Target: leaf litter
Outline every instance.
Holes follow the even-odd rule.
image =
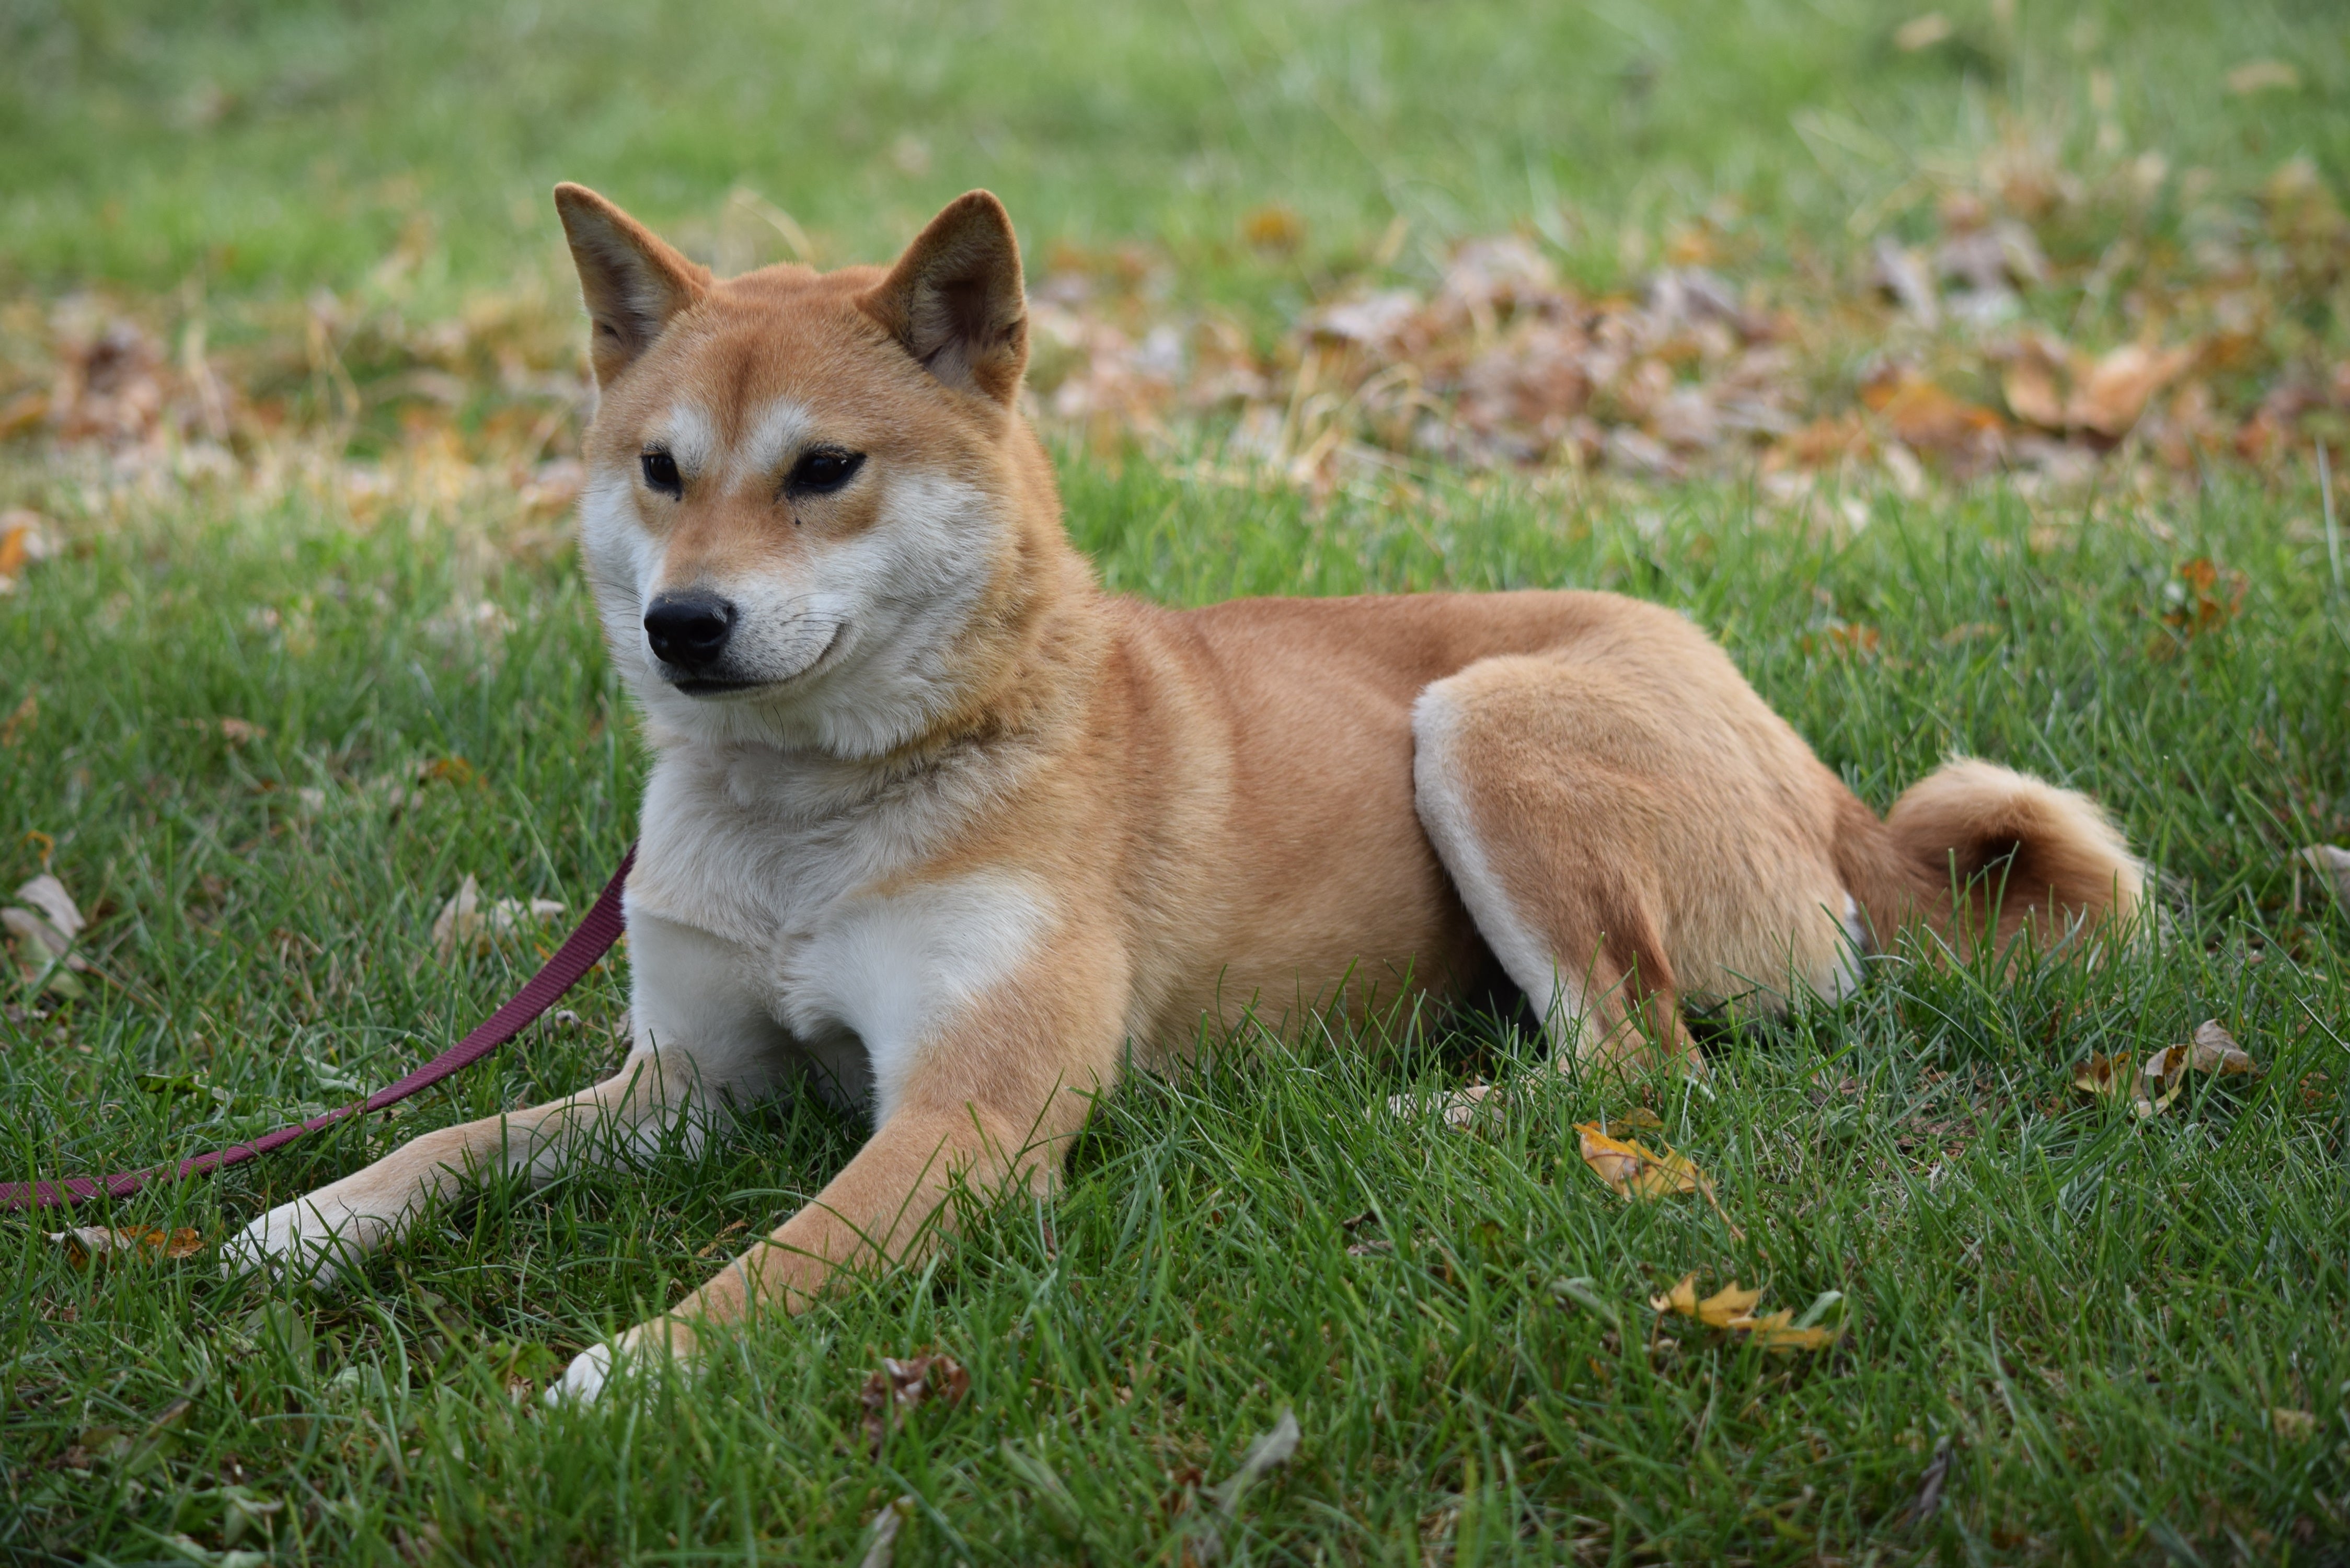
[[[168,1231],[157,1227],[109,1228],[105,1227],[78,1227],[57,1232],[44,1232],[49,1241],[60,1248],[76,1266],[86,1266],[99,1260],[122,1257],[142,1262],[183,1259],[203,1251],[204,1244],[201,1232],[192,1228],[179,1228]]]
[[[1637,484],[1697,475],[1754,476],[1768,507],[1855,527],[1850,484],[2009,472],[2035,483],[2087,488],[2109,459],[2192,485],[2216,463],[2270,469],[2337,434],[2350,408],[2350,365],[2330,328],[2350,251],[2350,221],[2324,170],[2295,156],[2255,186],[2190,182],[2155,153],[2065,167],[2056,137],[2023,116],[1988,142],[1941,155],[1939,198],[1854,214],[1850,240],[1800,267],[1764,263],[1766,236],[1732,213],[1685,221],[1662,236],[1661,265],[1626,260],[1611,280],[1534,231],[1440,238],[1394,226],[1375,247],[1324,254],[1296,212],[1269,205],[1247,215],[1238,238],[1261,254],[1297,256],[1314,283],[1277,320],[1186,297],[1173,257],[1143,244],[1042,246],[1031,275],[1032,410],[1046,427],[1102,447],[1156,449],[1236,483],[1272,476],[1312,490],[1406,482],[1425,463],[1613,476]],[[362,529],[403,510],[489,501],[513,554],[564,549],[560,518],[584,483],[577,436],[591,404],[568,280],[547,274],[432,319],[407,291],[435,250],[429,226],[404,237],[363,288],[212,306],[213,329],[188,301],[83,292],[35,306],[0,348],[0,442],[38,442],[69,468],[99,466],[119,480],[314,492]],[[0,562],[31,562],[56,546],[47,518],[0,513]],[[827,245],[746,190],[728,194],[802,260]],[[350,440],[361,418],[383,426],[379,455],[355,456]],[[1623,256],[1648,254],[1656,237],[1625,220]],[[754,265],[757,246],[733,245],[726,265]]]
[[[2184,1091],[2191,1073],[2221,1076],[2256,1075],[2259,1066],[2217,1020],[2207,1020],[2197,1026],[2190,1040],[2148,1054],[2140,1062],[2131,1053],[2096,1054],[2076,1068],[2072,1081],[2074,1089],[2116,1106],[2125,1104],[2142,1120],[2166,1112]]]
[[[972,1382],[968,1371],[950,1355],[924,1353],[904,1360],[884,1357],[880,1366],[868,1376],[858,1395],[864,1413],[860,1428],[869,1454],[879,1457],[891,1427],[931,1398],[947,1405],[957,1404],[968,1392]]]

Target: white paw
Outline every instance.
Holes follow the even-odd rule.
[[[599,1398],[610,1376],[613,1357],[612,1345],[598,1345],[582,1353],[572,1361],[561,1377],[547,1388],[543,1399],[549,1405],[571,1403],[592,1404]]]
[[[265,1270],[281,1272],[325,1287],[336,1283],[347,1268],[355,1267],[386,1228],[383,1220],[354,1211],[342,1203],[307,1198],[276,1207],[250,1223],[222,1247],[222,1268],[229,1275]]]

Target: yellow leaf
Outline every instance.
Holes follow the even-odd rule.
[[[1664,1294],[1651,1298],[1650,1303],[1653,1309],[1661,1314],[1669,1311],[1694,1317],[1698,1311],[1698,1300],[1695,1290],[1697,1273],[1692,1272],[1687,1274]]]
[[[1605,1182],[1620,1195],[1630,1197],[1630,1184],[1647,1163],[1647,1152],[1638,1145],[1607,1137],[1596,1123],[1578,1124],[1581,1158]]]
[[[1840,1340],[1844,1332],[1841,1325],[1833,1328],[1824,1326],[1796,1327],[1787,1324],[1788,1312],[1771,1314],[1771,1321],[1752,1323],[1750,1332],[1753,1343],[1768,1350],[1783,1353],[1823,1349],[1833,1345]]]
[[[1711,1327],[1730,1327],[1735,1320],[1745,1317],[1761,1299],[1762,1293],[1760,1289],[1741,1289],[1734,1277],[1728,1286],[1697,1304],[1695,1315]]]

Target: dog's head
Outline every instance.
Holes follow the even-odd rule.
[[[587,444],[581,542],[615,659],[660,732],[696,738],[769,741],[849,756],[877,756],[918,736],[963,701],[989,635],[1010,617],[1025,543],[1058,520],[1048,465],[1014,405],[1027,358],[1026,314],[1016,242],[1005,211],[993,194],[974,191],[945,207],[890,269],[775,267],[718,281],[593,192],[566,183],[555,194],[592,322],[592,361],[602,397]]]

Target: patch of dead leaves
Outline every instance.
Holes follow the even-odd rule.
[[[1700,1300],[1695,1288],[1699,1275],[1692,1271],[1665,1293],[1649,1300],[1659,1324],[1672,1314],[1690,1318],[1709,1327],[1742,1335],[1760,1347],[1784,1354],[1825,1349],[1843,1338],[1845,1324],[1825,1325],[1821,1321],[1842,1298],[1840,1293],[1825,1293],[1798,1323],[1791,1308],[1756,1316],[1752,1311],[1763,1295],[1762,1289],[1742,1289],[1733,1278],[1726,1287]]]
[[[879,1457],[890,1428],[931,1398],[950,1406],[958,1402],[969,1392],[971,1379],[967,1370],[950,1355],[923,1353],[909,1359],[884,1358],[880,1367],[868,1376],[858,1395],[864,1413],[860,1428],[869,1454]]]
[[[205,1246],[199,1231],[183,1227],[168,1231],[155,1227],[109,1228],[105,1227],[78,1227],[57,1232],[45,1232],[49,1241],[62,1249],[76,1266],[86,1266],[98,1260],[124,1257],[138,1261],[175,1260],[192,1256]]]
[[[453,961],[462,954],[486,955],[502,941],[536,931],[562,915],[567,906],[556,900],[504,898],[484,904],[476,877],[467,875],[457,892],[443,906],[433,922],[432,938],[436,952],[443,963]]]
[[[2076,1070],[2073,1081],[2074,1088],[2113,1105],[2126,1104],[2139,1118],[2149,1118],[2168,1110],[2184,1091],[2189,1073],[2220,1075],[2255,1075],[2259,1069],[2253,1060],[2216,1020],[2207,1020],[2197,1027],[2189,1042],[2172,1045],[2137,1063],[2132,1053],[2095,1054]]]

